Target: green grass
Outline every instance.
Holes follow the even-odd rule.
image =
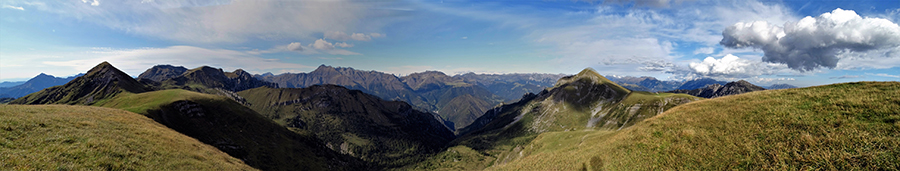
[[[795,89],[761,91],[694,102],[678,106],[661,114],[620,131],[551,132],[542,134],[529,143],[521,152],[528,155],[513,162],[488,168],[488,170],[895,170],[900,168],[900,95],[900,82],[859,82]]]
[[[0,158],[0,170],[255,170],[241,161],[195,139],[181,134],[138,114],[116,109],[84,106],[50,105],[0,105]]]

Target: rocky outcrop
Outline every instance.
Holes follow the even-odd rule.
[[[766,90],[766,89],[752,84],[744,80],[739,81],[731,82],[724,85],[716,84],[709,85],[703,88],[690,90],[678,90],[670,91],[670,93],[681,93],[688,94],[699,97],[710,98],[739,94],[755,91]]]

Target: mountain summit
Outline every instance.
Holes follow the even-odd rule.
[[[12,104],[91,104],[99,100],[112,97],[117,94],[125,92],[132,93],[140,93],[152,90],[145,86],[107,62],[102,62],[90,70],[83,76],[76,78],[62,86],[58,86],[45,89],[10,102]]]

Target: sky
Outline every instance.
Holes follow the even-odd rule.
[[[741,0],[737,1],[717,0],[510,0],[492,1],[470,0],[280,0],[276,1],[198,0],[3,0],[0,4],[0,81],[23,81],[42,73],[63,77],[82,73],[105,60],[134,77],[154,65],[168,64],[190,68],[211,66],[230,71],[240,68],[255,74],[309,72],[321,65],[387,72],[400,76],[428,70],[441,71],[451,75],[466,73],[555,73],[574,74],[588,67],[608,76],[651,76],[664,80],[688,80],[704,78],[732,81],[744,79],[758,85],[782,83],[803,86],[859,81],[899,81],[900,74],[900,0]]]

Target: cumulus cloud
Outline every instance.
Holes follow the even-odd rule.
[[[23,10],[24,12],[24,8],[19,6],[5,5],[3,5],[2,8],[12,9],[19,10]]]
[[[343,32],[337,31],[330,31],[325,33],[324,37],[327,39],[345,41],[350,40],[365,41],[369,41],[373,38],[376,38],[383,37],[383,34],[377,33],[363,34],[365,33],[356,33],[348,34]]]
[[[733,77],[737,78],[746,77],[750,77],[762,75],[772,75],[777,73],[786,66],[782,64],[774,64],[748,60],[729,54],[718,60],[712,57],[707,57],[701,62],[690,62],[689,67],[694,74],[705,77]]]
[[[720,44],[732,48],[753,48],[763,50],[765,56],[761,59],[767,62],[787,64],[790,68],[801,71],[810,71],[820,67],[835,68],[841,59],[842,54],[853,53],[864,53],[887,50],[884,54],[898,54],[897,50],[900,45],[900,26],[886,19],[878,18],[862,17],[852,10],[835,9],[831,12],[822,14],[816,17],[808,16],[796,22],[788,22],[781,26],[764,21],[746,22],[740,22],[726,28],[722,33],[723,37]],[[897,57],[889,55],[875,55],[875,57]]]
[[[297,42],[293,42],[286,46],[287,50],[292,51],[303,51],[303,47],[302,47],[301,43]]]
[[[334,49],[334,45],[322,39],[319,39],[314,42],[313,46],[315,49],[324,50],[329,50]]]

